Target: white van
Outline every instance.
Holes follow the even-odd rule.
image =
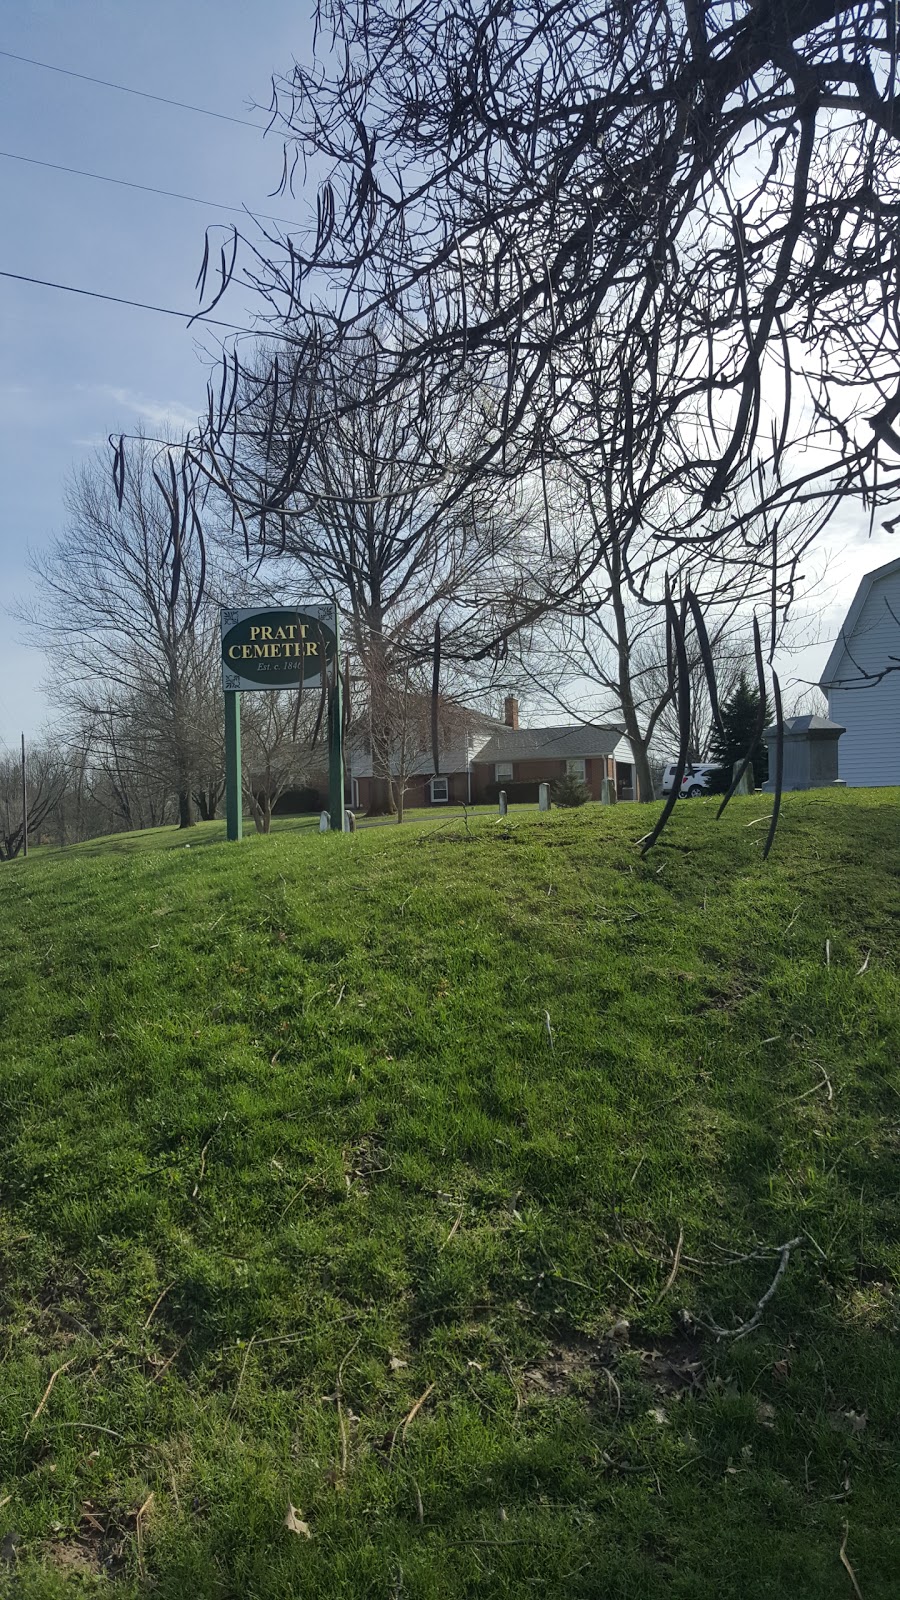
[[[695,764],[687,763],[679,792],[680,796],[695,798],[710,793],[712,776],[720,771],[719,766],[711,763]],[[666,798],[671,792],[677,769],[677,763],[670,763],[663,770],[661,793]]]

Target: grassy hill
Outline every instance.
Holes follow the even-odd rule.
[[[0,1164],[0,1592],[36,1600],[67,1594],[287,1600],[296,1596],[649,1600],[840,1599],[854,1594],[848,1562],[866,1600],[898,1594],[900,995],[898,968],[900,795],[886,791],[788,796],[774,856],[761,864],[763,797],[736,802],[719,825],[709,801],[682,805],[657,852],[642,862],[633,843],[648,814],[633,807],[375,829],[344,838],[291,829],[229,847],[210,829],[125,838],[0,869]]]

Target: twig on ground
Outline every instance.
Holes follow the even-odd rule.
[[[464,1213],[464,1208],[461,1208],[448,1234],[440,1247],[441,1252],[446,1247],[455,1235],[461,1224]]]
[[[201,1153],[199,1174],[192,1193],[192,1198],[197,1199],[206,1169],[206,1154],[212,1141],[229,1115],[226,1110],[210,1136],[202,1148]]]
[[[299,1198],[312,1183],[316,1175],[313,1175],[304,1182],[288,1202],[279,1215],[277,1221],[280,1223]]]
[[[603,1371],[607,1379],[610,1390],[615,1392],[617,1408],[615,1420],[618,1422],[621,1412],[622,1404],[620,1387],[613,1375],[608,1368],[604,1367]]]
[[[416,1495],[417,1511],[417,1519],[420,1525],[424,1523],[424,1510],[422,1498],[418,1483],[414,1479],[414,1486]]]
[[[778,1285],[788,1266],[792,1250],[800,1246],[803,1238],[798,1236],[780,1246],[774,1247],[774,1251],[765,1252],[766,1257],[777,1252],[781,1258],[771,1285],[758,1302],[752,1317],[735,1328],[727,1329],[712,1323],[699,1321],[697,1324],[716,1337],[736,1339],[744,1336],[755,1329],[759,1324],[766,1306],[776,1292]],[[760,1258],[760,1252],[754,1252],[746,1256],[735,1258],[735,1262]]]
[[[71,1428],[92,1431],[97,1431],[109,1435],[130,1444],[126,1436],[118,1431],[109,1427],[89,1422],[76,1422],[62,1421],[60,1422],[45,1424],[55,1429],[66,1429]]]
[[[148,1328],[155,1314],[165,1297],[174,1285],[174,1280],[162,1290],[147,1317],[143,1326],[144,1331]]]
[[[151,1381],[154,1384],[158,1383],[162,1377],[180,1353],[187,1341],[185,1338],[176,1348],[165,1362],[160,1370],[156,1373]]]
[[[74,1356],[54,1370],[37,1407],[31,1418],[26,1431],[26,1437],[37,1419],[43,1410],[47,1402],[58,1377],[72,1366],[78,1358]]]
[[[823,1075],[812,1087],[795,1096],[789,1097],[790,1101],[799,1101],[808,1097],[813,1094],[823,1086],[827,1087],[827,1098],[830,1104],[833,1100],[834,1096],[832,1083],[825,1069],[818,1064]]]
[[[857,970],[855,976],[859,976],[865,973],[868,967],[871,955],[871,951],[868,951],[862,964]]]
[[[744,825],[747,829],[769,820],[771,816],[771,812],[760,815]]]
[[[433,1381],[426,1389],[410,1410],[401,1426],[401,1436],[405,1440],[406,1434],[410,1425],[428,1398],[435,1388],[435,1384]]]
[[[846,1554],[846,1550],[849,1533],[849,1522],[845,1521],[843,1529],[843,1537],[839,1554],[840,1560],[850,1578],[857,1600],[864,1600],[853,1568]]]
[[[672,1287],[674,1283],[679,1269],[684,1238],[684,1229],[680,1227],[671,1270],[665,1284],[657,1297],[657,1301],[662,1300]]]
[[[796,921],[802,906],[802,901],[796,907],[784,931],[787,932],[791,929]]]
[[[255,1340],[255,1334],[250,1339],[246,1348],[237,1383],[234,1396],[226,1420],[230,1420],[236,1407],[249,1359]]]
[[[146,1577],[143,1560],[143,1520],[155,1497],[155,1491],[151,1491],[147,1498],[136,1513],[136,1534],[137,1560],[142,1579]]]
[[[826,967],[830,969],[831,961],[831,944],[830,939],[826,939],[825,944],[825,951]]]
[[[361,1341],[362,1335],[360,1334],[342,1359],[337,1372],[335,1391],[335,1395],[341,1438],[341,1472],[344,1476],[347,1470],[349,1457],[349,1441],[344,1414],[342,1400],[342,1388],[344,1371],[347,1363]]]
[[[504,1358],[503,1365],[516,1399],[516,1420],[525,1403],[521,1387],[508,1363]]]
[[[549,1042],[551,1051],[555,1050],[554,1036],[551,1024],[551,1019],[549,1011],[545,1010],[544,1014],[545,1024],[545,1029]]]

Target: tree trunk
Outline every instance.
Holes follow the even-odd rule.
[[[211,821],[215,819],[219,797],[214,790],[195,790],[193,796],[201,821]]]
[[[193,813],[192,798],[190,788],[180,787],[178,794],[178,810],[179,820],[178,825],[181,830],[195,826],[195,819]]]
[[[612,588],[611,596],[616,625],[617,649],[617,673],[620,703],[627,737],[632,749],[636,783],[636,799],[643,803],[651,802],[655,799],[645,739],[641,731],[633,694],[630,668],[631,650],[626,613],[621,591],[621,569],[616,555],[611,568]]]
[[[380,616],[370,617],[368,647],[367,653],[370,737],[372,765],[371,797],[367,815],[388,815],[396,811],[391,773],[391,730],[387,707],[389,691],[387,658]]]

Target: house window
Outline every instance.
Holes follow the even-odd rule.
[[[431,781],[431,797],[432,803],[447,803],[449,799],[449,782],[447,777],[433,777]]]
[[[584,782],[586,777],[586,763],[585,758],[575,758],[566,760],[566,771],[568,776],[572,777]]]
[[[495,779],[499,784],[505,781],[512,782],[513,778],[513,763],[509,761],[507,762],[499,762],[495,764]]]

